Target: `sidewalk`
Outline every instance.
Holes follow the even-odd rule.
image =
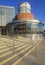
[[[35,53],[29,55],[16,65],[45,65],[45,40],[44,40],[36,47],[38,48],[34,50],[34,52],[35,50],[37,55],[35,57]],[[37,50],[38,51],[36,51],[36,50]]]
[[[37,56],[35,60],[36,64],[41,65],[45,65],[45,38],[37,48]]]

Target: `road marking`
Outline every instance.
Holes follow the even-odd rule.
[[[3,64],[7,62],[20,54],[27,50],[35,44],[32,45],[27,48],[23,50],[17,54],[16,54],[9,58],[1,62],[1,64]]]
[[[1,50],[0,49],[0,53],[6,51],[6,50],[10,50],[9,47],[8,48]],[[19,47],[17,46],[16,46],[14,47]],[[23,45],[22,43],[21,45]],[[20,46],[20,45],[19,44],[19,46]],[[11,46],[11,48],[12,48],[12,47]]]
[[[33,48],[27,53],[22,57],[14,63],[11,65],[16,65],[25,57],[35,49],[35,47]]]
[[[16,65],[23,59],[30,53],[37,47],[35,45],[31,50],[18,60],[11,65]],[[39,42],[37,45],[39,45],[41,43]]]
[[[4,48],[6,49],[7,48],[8,49],[8,46],[10,47],[11,46],[12,48],[13,44],[6,44],[4,46],[1,46],[1,49],[4,50]],[[16,47],[26,44],[26,43],[22,43],[20,42],[20,43],[17,42],[18,44],[16,44],[14,43],[14,45],[18,45]],[[7,45],[9,45],[7,46]],[[3,48],[3,49],[2,49]]]
[[[7,55],[13,53],[11,51],[2,55],[0,55],[0,59],[1,58]]]
[[[0,47],[0,49],[3,48],[7,47],[7,45],[4,45]]]
[[[28,45],[30,44],[27,44],[23,46],[16,49],[15,48],[16,51],[21,49],[27,46]],[[0,55],[0,58],[5,57],[3,56],[13,53],[11,52],[7,53],[6,53],[2,55]]]
[[[5,52],[3,51],[9,50],[9,46],[8,48],[1,50],[0,52]],[[2,47],[4,47],[3,45]],[[32,41],[32,43],[33,43],[33,42]],[[24,44],[24,43],[23,42],[23,44]],[[6,46],[5,45],[5,47],[6,47]]]
[[[6,51],[10,49],[8,48],[9,49],[1,50],[0,53]]]
[[[16,55],[10,58],[9,59],[9,60],[12,59],[12,58],[18,56]],[[30,47],[26,48],[25,50],[29,48]],[[7,59],[6,63],[8,61]],[[32,46],[33,46],[33,45],[32,44]],[[23,50],[23,52],[24,52],[24,51]],[[21,53],[22,53],[22,52],[21,51]],[[20,54],[20,53],[19,52],[19,54]],[[4,61],[4,63],[5,63],[5,62]],[[1,64],[2,64],[2,63],[1,62]]]
[[[9,53],[4,54],[0,56],[2,57],[6,55],[9,54]],[[19,48],[18,48],[19,49]],[[10,53],[11,53],[11,52]]]

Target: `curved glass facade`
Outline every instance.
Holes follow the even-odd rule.
[[[33,34],[31,33],[36,34],[34,33],[38,34],[42,34],[43,32],[43,26],[45,26],[41,23],[33,22],[32,23],[28,22],[26,23],[27,31],[30,35],[30,33]]]
[[[40,22],[41,23],[35,22],[21,21],[23,22],[18,21],[18,22],[9,23],[7,26],[9,27],[7,28],[13,27],[15,32],[14,33],[18,32],[18,34],[43,34],[43,28],[44,24]]]
[[[8,36],[9,35],[13,35],[11,36],[15,35],[19,35],[27,37],[33,39],[39,39],[40,38],[41,39],[43,34],[43,30],[44,24],[40,22],[36,22],[24,21],[16,21],[14,22],[9,23],[6,25],[7,31]]]

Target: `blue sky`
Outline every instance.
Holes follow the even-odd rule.
[[[0,0],[0,5],[5,5],[10,6],[14,6],[17,13],[18,7],[18,5],[23,2],[25,2],[25,1],[30,3],[31,7],[31,10],[35,17],[35,19],[39,19],[41,21],[45,23],[45,0]]]

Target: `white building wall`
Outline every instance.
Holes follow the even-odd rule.
[[[0,26],[6,26],[7,23],[12,21],[12,20],[15,16],[15,8],[14,7],[6,6],[0,6]]]

